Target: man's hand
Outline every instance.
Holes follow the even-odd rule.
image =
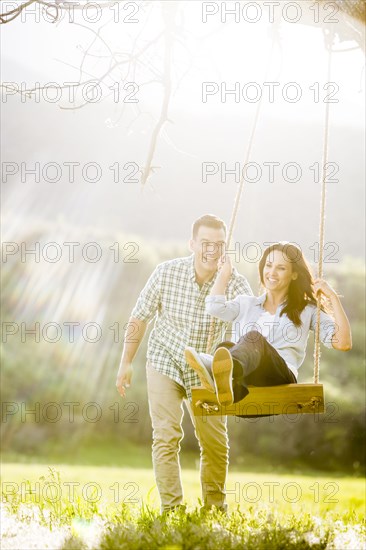
[[[122,397],[125,397],[125,389],[130,387],[133,370],[132,363],[142,340],[147,326],[146,322],[140,320],[131,316],[126,329],[126,333],[124,341],[124,346],[116,381],[116,386],[118,391]],[[132,328],[131,332],[128,331]]]
[[[125,397],[125,389],[130,387],[133,372],[133,368],[131,363],[126,364],[121,364],[117,375],[116,386],[119,393],[121,397]]]

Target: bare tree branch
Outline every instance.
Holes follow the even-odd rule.
[[[141,183],[144,187],[148,179],[152,170],[152,163],[159,135],[168,118],[168,113],[172,87],[171,76],[173,43],[175,26],[175,19],[178,7],[177,4],[166,4],[162,3],[163,16],[165,24],[165,31],[164,35],[165,41],[164,68],[164,79],[163,83],[164,87],[164,96],[160,116],[152,134],[146,162],[142,174]]]
[[[104,28],[110,21],[106,22],[96,30],[79,22],[69,21],[71,25],[76,25],[91,32],[93,36],[89,44],[81,50],[81,58],[78,66],[74,66],[69,63],[63,63],[79,71],[76,84],[65,84],[60,86],[61,89],[84,86],[91,83],[109,86],[108,80],[119,75],[118,82],[136,82],[142,68],[145,72],[143,83],[139,83],[139,88],[156,82],[163,86],[163,96],[158,119],[153,127],[141,179],[142,187],[146,184],[154,169],[153,164],[159,139],[161,135],[171,146],[165,127],[169,119],[169,109],[173,94],[177,92],[193,65],[194,56],[183,37],[192,36],[191,30],[178,27],[176,21],[180,6],[180,1],[171,2],[140,2],[144,7],[148,6],[150,11],[137,35],[133,39],[129,52],[119,51],[103,35]],[[360,46],[364,29],[360,29],[351,16],[365,22],[365,5],[363,0],[334,0],[346,20],[344,40],[355,39]],[[27,0],[14,9],[0,15],[0,24],[6,24],[17,18],[28,6],[37,4],[46,8],[48,14],[56,21],[62,11],[82,10],[84,6],[71,2],[56,0],[49,2],[42,0]],[[141,47],[141,43],[149,18],[157,3],[162,13],[164,28]],[[173,59],[174,49],[177,44],[187,56],[188,64],[173,73],[175,66]],[[38,86],[25,90],[20,90],[8,84],[0,84],[0,88],[17,92],[31,98],[36,92],[50,87],[46,86]],[[104,70],[100,76],[94,76],[86,63],[95,59],[105,60],[103,66]],[[151,117],[149,113],[143,112],[138,105],[132,103],[132,108],[136,114],[136,119],[127,126],[127,131],[139,117],[146,114]],[[102,9],[125,3],[126,0],[119,2],[106,0],[97,5]],[[164,44],[164,53],[163,60],[154,50],[162,37]],[[81,109],[91,102],[85,101],[80,104],[71,106],[60,106],[61,109],[70,110]],[[223,28],[222,24],[205,36],[196,40],[204,41],[210,38],[213,33],[221,32]],[[128,104],[122,103],[120,116],[117,118],[117,122],[121,121]],[[50,9],[55,9],[55,14],[50,13]],[[327,0],[319,0],[320,4]],[[280,39],[278,44],[281,51]],[[341,43],[343,36],[339,36]]]
[[[59,8],[58,4],[52,4],[45,2],[42,0],[28,0],[16,8],[7,12],[0,14],[0,24],[4,24],[9,23],[15,19],[29,6],[33,4],[37,4],[45,6],[48,8],[56,8],[56,15],[51,17],[54,17],[55,21],[57,20],[59,12]]]

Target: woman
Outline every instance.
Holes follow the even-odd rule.
[[[219,402],[223,407],[242,400],[248,393],[247,385],[270,386],[297,382],[298,370],[304,360],[309,331],[315,330],[316,320],[316,296],[319,292],[323,301],[320,316],[320,339],[328,347],[347,352],[352,346],[350,325],[337,294],[328,283],[320,279],[313,280],[309,267],[300,249],[293,244],[281,242],[270,246],[264,252],[259,264],[260,281],[266,292],[258,297],[242,295],[231,301],[225,300],[225,290],[232,273],[232,267],[228,254],[218,275],[210,294],[206,299],[206,311],[215,317],[233,323],[236,343],[224,342],[219,345],[213,357],[207,354],[199,353],[192,348],[186,348],[186,360],[198,374],[203,385],[216,393]],[[332,316],[327,313],[324,298],[331,304]]]

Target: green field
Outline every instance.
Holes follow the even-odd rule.
[[[229,509],[235,509],[239,504],[243,511],[254,504],[266,508],[272,507],[282,514],[295,513],[324,514],[329,512],[337,514],[346,514],[353,511],[361,521],[365,508],[365,487],[363,479],[344,477],[313,477],[301,475],[289,475],[230,472],[228,478],[227,487]],[[152,507],[158,507],[159,500],[152,469],[115,468],[87,466],[56,465],[52,467],[60,473],[61,497],[79,495],[86,503],[94,498],[88,494],[96,491],[95,501],[100,504],[139,504],[145,503]],[[12,492],[12,488],[25,491],[27,479],[31,482],[38,498],[46,496],[50,486],[51,478],[47,478],[49,471],[46,465],[30,464],[2,464],[2,487],[8,488],[9,496]],[[186,502],[191,509],[199,504],[200,493],[199,471],[186,469],[181,472]],[[43,475],[47,479],[38,481]],[[15,483],[14,488],[9,482]]]
[[[202,518],[199,512],[200,487],[198,470],[184,468],[182,476],[187,508],[163,519],[159,514],[159,500],[152,469],[65,465],[54,465],[51,469],[43,464],[4,463],[2,467],[2,491],[9,513],[20,520],[52,529],[66,527],[69,539],[64,544],[64,548],[86,548],[84,540],[89,539],[88,547],[108,549],[121,548],[131,549],[148,548],[182,549],[267,548],[340,548],[364,548],[365,482],[359,478],[294,474],[230,472],[227,483],[229,516],[213,512]],[[89,536],[97,523],[102,526],[92,541]],[[7,548],[5,537],[2,548]]]

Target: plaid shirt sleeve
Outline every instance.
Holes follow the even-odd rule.
[[[161,273],[160,266],[157,266],[153,273],[152,273],[145,286],[141,292],[134,308],[131,313],[131,316],[147,323],[154,318],[160,304],[161,292]]]

